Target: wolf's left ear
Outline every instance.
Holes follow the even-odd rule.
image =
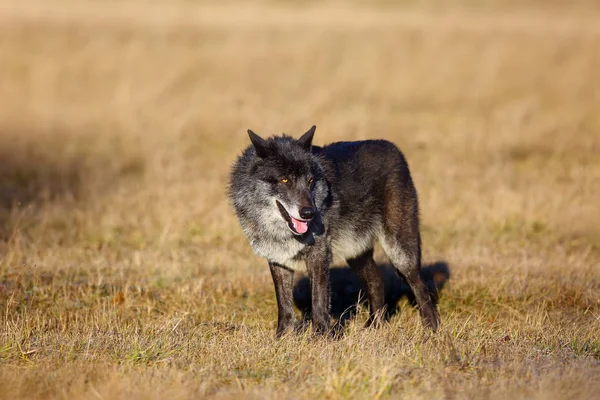
[[[309,130],[298,139],[299,144],[307,150],[311,151],[312,142],[316,128],[314,124]]]
[[[267,147],[267,141],[252,131],[252,130],[248,129],[248,134],[251,141],[255,149],[257,156],[261,158],[266,158],[268,154]]]

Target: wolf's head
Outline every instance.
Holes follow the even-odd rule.
[[[231,184],[233,201],[238,215],[259,219],[258,223],[276,228],[287,226],[294,235],[302,235],[308,231],[310,222],[319,216],[319,209],[325,199],[327,188],[322,167],[317,158],[312,152],[312,141],[316,127],[314,126],[297,140],[285,135],[265,139],[248,129],[249,138],[252,143],[241,158],[245,167],[233,171]]]

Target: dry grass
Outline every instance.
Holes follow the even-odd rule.
[[[600,390],[600,75],[600,14],[592,2],[501,1],[451,1],[440,11],[429,1],[414,1],[400,8],[381,1],[377,7],[360,1],[347,10],[332,6],[295,9],[283,2],[238,8],[187,2],[21,2],[9,0],[0,7],[0,384],[3,398],[196,398],[206,396],[272,398],[593,398]],[[438,335],[425,334],[414,311],[406,305],[389,327],[374,331],[361,329],[359,320],[339,342],[298,337],[275,340],[276,305],[268,268],[249,248],[224,196],[229,165],[247,143],[246,128],[262,133],[300,133],[313,123],[318,126],[316,142],[384,137],[397,143],[407,155],[421,197],[425,261],[448,260],[453,275],[439,302],[444,325]]]

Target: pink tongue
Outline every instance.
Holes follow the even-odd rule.
[[[298,220],[291,216],[290,216],[292,223],[296,232],[301,233],[301,234],[307,232],[308,228],[308,226],[307,222],[301,221]]]

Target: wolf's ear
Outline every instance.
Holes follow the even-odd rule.
[[[299,144],[307,150],[311,151],[312,142],[316,128],[314,124],[309,130],[298,139]]]
[[[249,129],[247,130],[248,134],[257,154],[260,158],[266,158],[268,154],[267,149],[267,145],[266,140],[262,138],[251,130]]]

